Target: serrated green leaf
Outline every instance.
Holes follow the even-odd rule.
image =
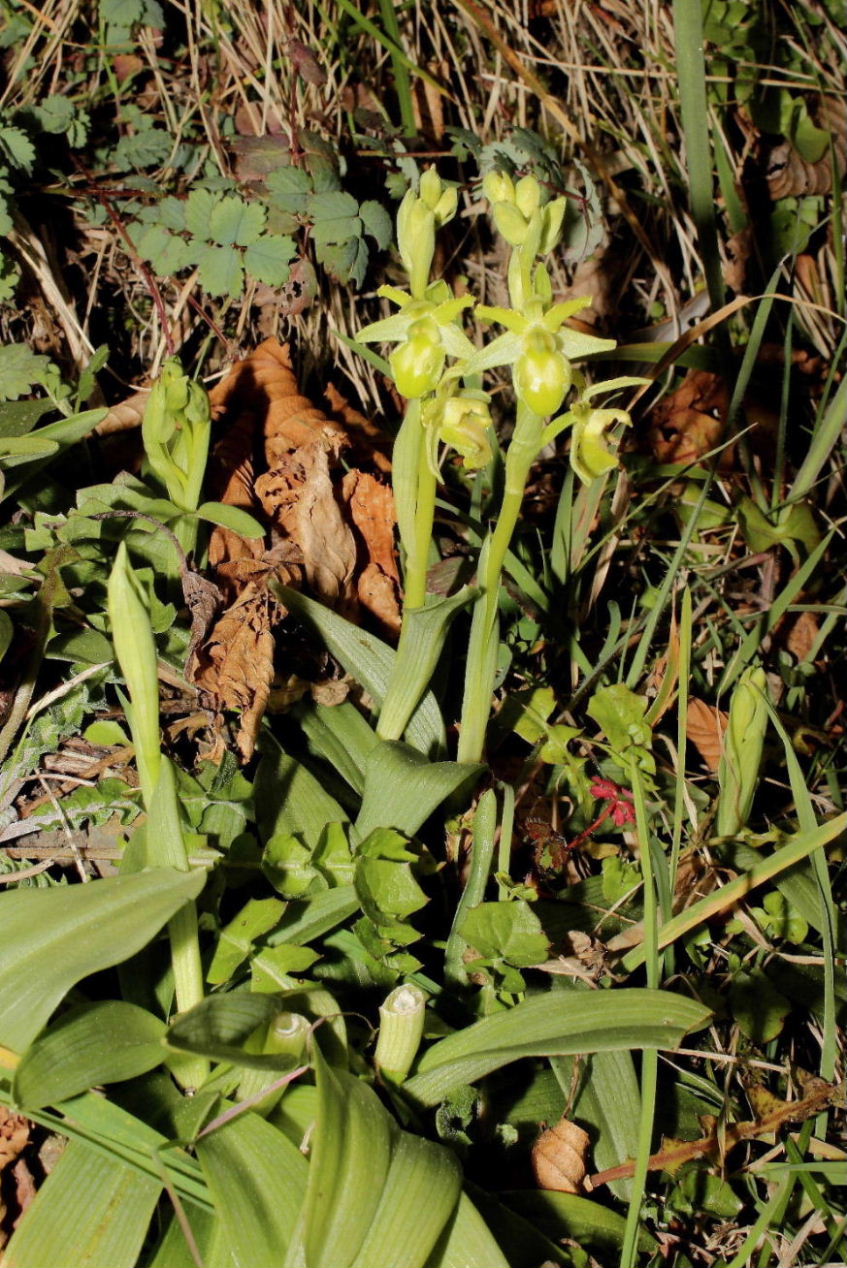
[[[312,235],[317,248],[321,248],[331,245],[343,244],[352,239],[361,238],[363,230],[362,221],[357,215],[332,218],[328,218],[315,221],[312,228]]]
[[[264,234],[257,241],[248,246],[244,256],[244,263],[248,273],[259,281],[271,286],[283,286],[290,276],[290,264],[297,254],[297,248],[292,238],[284,235],[276,234]]]
[[[36,157],[35,147],[29,137],[22,129],[10,125],[0,126],[0,158],[4,157],[13,166],[23,169],[26,173],[30,173]]]
[[[313,183],[311,175],[303,169],[289,166],[279,168],[268,176],[267,185],[271,207],[292,216],[306,216],[306,198],[313,192]]]
[[[53,364],[47,356],[35,353],[24,344],[9,344],[0,347],[0,398],[7,400],[14,400],[29,393],[33,387],[42,385]]]
[[[206,881],[203,871],[180,872],[164,867],[135,874],[110,877],[76,887],[17,890],[0,894],[0,927],[4,928],[0,951],[0,1044],[15,1051],[24,1052],[69,989],[84,977],[128,959],[149,942],[184,904],[198,895]]]
[[[365,232],[375,239],[379,249],[384,250],[391,244],[393,236],[393,223],[386,209],[379,203],[374,200],[366,200],[359,206],[359,214],[363,223]]]
[[[67,132],[74,118],[74,105],[66,98],[56,94],[51,94],[45,98],[33,109],[41,127],[48,133],[59,134]]]
[[[241,257],[236,248],[205,243],[196,254],[199,277],[202,286],[211,296],[225,296],[235,298],[242,294],[244,282],[244,275]]]
[[[184,221],[185,227],[194,237],[201,241],[209,241],[209,228],[213,213],[220,200],[220,196],[205,189],[201,188],[192,190],[183,206]]]
[[[248,203],[237,195],[229,195],[221,199],[212,210],[207,234],[215,242],[221,245],[231,245],[246,246],[256,242],[263,230],[266,218],[266,212],[259,202]]]
[[[143,8],[142,0],[100,0],[99,10],[102,21],[116,26],[129,27],[141,19]]]
[[[165,1023],[151,1013],[130,1003],[110,1001],[82,1006],[65,1015],[38,1037],[25,1053],[15,1074],[13,1088],[16,1101],[21,1107],[31,1111],[66,1100],[101,1083],[118,1082],[139,1076],[161,1064],[165,1054],[163,1044]]]
[[[139,255],[151,263],[155,272],[161,276],[168,276],[179,272],[190,263],[192,256],[191,248],[183,239],[173,234],[164,226],[156,224],[147,226],[134,236],[134,242]]]
[[[342,219],[358,218],[358,204],[355,198],[348,193],[338,190],[331,190],[309,195],[306,204],[307,213],[317,226],[318,222]]]
[[[151,127],[121,137],[113,152],[113,161],[118,169],[132,168],[139,169],[161,166],[169,157],[174,144],[169,132],[162,128]]]
[[[317,246],[317,258],[322,267],[336,280],[344,284],[352,282],[359,288],[362,284],[365,276],[369,256],[367,244],[362,237],[355,237],[338,245],[325,244]]]
[[[175,232],[180,232],[186,229],[185,218],[185,207],[183,201],[171,196],[163,198],[155,207],[150,209],[155,215],[158,222]]]

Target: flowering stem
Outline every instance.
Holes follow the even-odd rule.
[[[525,488],[531,467],[539,451],[542,419],[519,402],[514,436],[506,456],[505,485],[502,503],[494,530],[486,537],[479,559],[479,581],[482,592],[474,608],[468,652],[458,753],[458,761],[476,762],[481,759],[484,747],[485,733],[490,712],[497,661],[499,588],[505,559],[522,507]]]

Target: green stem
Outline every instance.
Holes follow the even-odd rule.
[[[407,569],[405,583],[404,610],[423,607],[426,599],[428,566],[436,502],[437,482],[427,460],[427,449],[425,432],[422,427],[415,518],[415,523],[412,552],[407,557]]]
[[[648,1049],[642,1053],[641,1087],[641,1110],[639,1124],[639,1140],[620,1262],[621,1268],[633,1268],[637,1251],[640,1214],[648,1171],[656,1106],[658,1063],[658,1050]],[[658,946],[658,913],[657,894],[652,862],[649,824],[644,786],[640,770],[633,761],[630,765],[643,883],[644,929],[644,945],[646,957],[647,984],[650,989],[659,989],[661,968]]]
[[[530,469],[540,447],[539,436],[543,420],[519,404],[515,433],[506,456],[505,485],[501,508],[494,531],[485,538],[479,560],[479,583],[482,592],[474,607],[467,660],[458,755],[458,761],[478,762],[482,756],[493,691],[497,657],[499,589],[505,559],[522,509],[524,492]]]

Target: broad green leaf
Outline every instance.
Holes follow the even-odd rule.
[[[552,1240],[558,1242],[566,1236],[581,1245],[586,1245],[612,1255],[620,1250],[623,1240],[626,1221],[622,1215],[580,1195],[541,1190],[521,1192],[506,1192],[501,1198],[512,1209],[519,1213]],[[648,1253],[656,1249],[657,1242],[647,1232],[641,1232],[639,1240],[640,1249]]]
[[[520,1057],[564,1055],[617,1049],[674,1048],[688,1032],[706,1025],[711,1011],[696,1002],[670,992],[635,988],[585,994],[557,989],[525,1000],[506,1012],[492,1015],[438,1042],[426,1052],[418,1066],[418,1073],[404,1084],[405,1092],[424,1105],[434,1105],[456,1086],[474,1081]]]
[[[167,867],[140,873],[97,880],[85,885],[39,889],[20,889],[0,895],[0,927],[4,932],[0,949],[0,1045],[23,1053],[71,987],[88,975],[128,959],[149,943],[171,917],[202,891],[206,878],[203,871],[179,872]]]
[[[315,1070],[319,1100],[301,1225],[285,1265],[289,1268],[304,1263],[311,1268],[350,1268],[363,1246],[379,1205],[389,1172],[393,1134],[398,1130],[375,1094],[363,1081],[342,1071],[331,1069],[316,1047]]]
[[[161,1064],[165,1055],[163,1044],[165,1023],[147,1011],[129,1003],[111,1001],[81,1006],[61,1018],[38,1037],[25,1053],[15,1075],[13,1086],[15,1100],[25,1109],[36,1109],[68,1099],[101,1083],[118,1082],[136,1077]]]
[[[255,940],[278,925],[286,905],[275,898],[255,899],[248,900],[236,916],[221,931],[215,953],[205,978],[210,984],[217,985],[228,981],[242,962],[249,957]]]
[[[26,344],[8,344],[0,348],[0,399],[12,400],[28,394],[34,386],[42,385],[52,363],[46,355],[34,353]]]
[[[42,416],[53,408],[52,402],[45,399],[31,401],[27,400],[23,401],[0,403],[0,439],[23,436],[31,432]]]
[[[443,1233],[426,1263],[425,1268],[510,1268],[509,1262],[477,1209],[466,1194],[462,1193],[455,1211]]]
[[[790,1015],[792,1007],[788,1000],[780,993],[761,969],[755,968],[751,973],[741,972],[734,975],[729,992],[729,1003],[732,1015],[742,1032],[756,1044],[761,1046],[776,1038],[781,1032],[786,1018]]]
[[[468,910],[458,930],[464,940],[486,961],[503,961],[517,967],[527,967],[538,964],[548,959],[549,941],[529,903],[522,899],[483,903]]]
[[[316,847],[327,823],[348,821],[348,815],[340,804],[324,789],[323,785],[303,763],[285,753],[275,739],[265,734],[260,741],[261,756],[254,784],[254,792],[259,827],[264,841],[276,836],[299,835],[308,846]]]
[[[263,230],[266,218],[266,212],[263,206],[258,202],[247,203],[238,195],[229,195],[222,198],[213,209],[208,227],[209,235],[213,241],[221,245],[247,246],[256,242]]]
[[[4,1268],[62,1268],[72,1262],[75,1268],[134,1268],[162,1189],[161,1181],[141,1176],[128,1165],[73,1140],[39,1190],[4,1252]]]
[[[5,468],[10,468],[37,459],[51,456],[58,452],[59,447],[56,442],[41,437],[35,434],[20,437],[0,438],[0,460]]]
[[[296,945],[304,945],[324,935],[345,921],[359,909],[359,899],[352,884],[338,887],[316,895],[307,902],[291,902],[278,927],[268,940],[271,946],[284,942]]]
[[[330,652],[379,704],[384,700],[395,656],[394,650],[375,636],[346,620],[327,608],[295,590],[271,582],[269,586],[285,605],[317,630]],[[432,757],[443,750],[446,742],[443,720],[436,700],[432,692],[427,692],[409,722],[406,733],[407,740],[420,751]]]
[[[14,626],[9,616],[4,610],[0,609],[0,661],[5,656],[14,635]]]
[[[262,539],[265,534],[265,529],[255,518],[241,508],[214,502],[208,502],[200,505],[196,511],[196,515],[202,520],[225,527],[248,539]]]
[[[482,766],[470,763],[430,762],[416,749],[406,744],[384,741],[369,752],[361,808],[354,826],[354,838],[360,841],[377,827],[394,828],[412,837],[430,815],[448,798],[463,790],[469,791],[483,770]]]
[[[222,246],[214,244],[203,244],[195,254],[199,279],[204,289],[211,295],[217,297],[239,297],[243,289],[244,277],[241,255],[234,247]]]
[[[366,272],[369,255],[367,244],[361,236],[353,236],[337,243],[326,241],[317,242],[317,258],[322,267],[336,280],[343,283],[354,282],[356,286],[361,286]],[[341,222],[327,222],[331,229],[337,230]]]
[[[313,225],[312,232],[316,246],[320,248],[330,245],[340,245],[361,237],[363,228],[361,219],[356,215],[337,218],[316,220]]]
[[[646,698],[638,695],[621,682],[597,689],[591,698],[587,707],[588,714],[602,727],[608,741],[614,760],[625,768],[630,760],[635,760],[640,768],[649,773],[655,773],[655,762],[650,751],[652,740],[652,732],[645,719],[648,702]]]
[[[310,173],[303,169],[290,166],[280,167],[269,174],[266,182],[271,204],[292,215],[304,215],[306,210],[306,197],[313,192],[313,182]]]
[[[352,703],[344,702],[333,707],[309,703],[298,706],[295,711],[301,727],[309,742],[310,752],[327,761],[359,795],[363,792],[368,753],[379,743],[378,737],[360,712]]]
[[[196,1152],[206,1177],[218,1218],[209,1264],[227,1264],[249,1268],[282,1264],[302,1204],[311,1168],[299,1150],[284,1133],[255,1114],[247,1112],[239,1115],[196,1142]]]
[[[306,201],[306,209],[309,216],[316,222],[356,217],[358,213],[358,205],[355,198],[348,193],[337,191],[310,194]]]
[[[188,1244],[180,1223],[174,1215],[149,1265],[149,1268],[197,1268],[197,1262]],[[216,1223],[213,1214],[193,1207],[184,1213],[191,1230],[191,1234],[203,1259],[204,1268],[210,1268],[208,1249]]]
[[[388,1175],[372,1224],[352,1268],[372,1268],[379,1263],[390,1263],[392,1268],[422,1268],[457,1205],[461,1188],[461,1172],[454,1154],[445,1147],[402,1131],[395,1138]]]
[[[297,249],[292,238],[286,235],[268,233],[261,236],[258,240],[247,247],[244,256],[244,264],[248,273],[259,281],[271,286],[282,286],[289,280],[291,262],[297,257]]]
[[[420,937],[420,933],[408,924],[408,918],[427,903],[427,897],[413,876],[411,864],[416,861],[416,855],[408,849],[406,839],[398,833],[388,829],[374,829],[361,844],[356,856],[355,871],[355,885],[363,911],[373,924],[380,936],[403,945]]]
[[[466,585],[456,595],[442,599],[430,599],[423,607],[405,611],[403,628],[395,659],[393,675],[385,696],[378,723],[378,733],[385,739],[398,739],[407,727],[410,718],[429,685],[445,643],[451,622],[460,609],[473,600],[479,592]]]

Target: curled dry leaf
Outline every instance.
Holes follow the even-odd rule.
[[[818,126],[832,135],[832,154],[827,146],[819,159],[813,162],[804,158],[790,141],[784,141],[770,150],[766,165],[766,176],[770,197],[775,201],[785,198],[827,194],[831,192],[833,184],[833,156],[838,175],[842,177],[847,167],[847,106],[843,100],[824,96],[819,100],[815,121]]]
[[[400,626],[400,589],[394,542],[394,510],[393,495],[389,486],[379,481],[368,472],[354,471],[345,476],[342,486],[342,496],[349,508],[353,524],[363,542],[361,554],[366,561],[357,578],[357,593],[360,604],[373,614],[388,631],[398,635]]]
[[[590,1139],[588,1133],[564,1117],[559,1122],[542,1134],[533,1146],[531,1159],[534,1173],[539,1186],[544,1189],[575,1194],[583,1191],[586,1172],[586,1160]]]
[[[686,727],[687,739],[694,744],[708,769],[715,774],[718,770],[723,748],[723,738],[728,722],[728,714],[696,698],[690,698],[688,704]]]
[[[151,389],[145,388],[137,391],[123,401],[111,407],[105,418],[94,429],[96,433],[102,436],[135,429],[141,425]]]

